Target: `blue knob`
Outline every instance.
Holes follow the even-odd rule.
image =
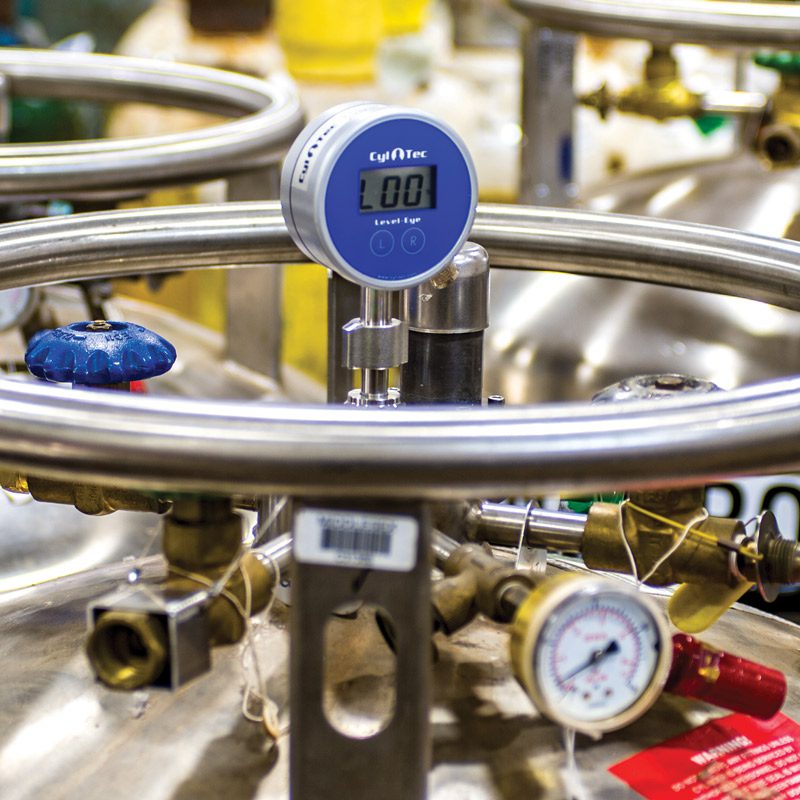
[[[166,373],[175,362],[176,352],[172,344],[151,331],[137,324],[115,321],[96,320],[74,323],[57,329],[41,332],[32,339],[25,355],[25,361],[31,373],[39,378],[55,382],[68,382],[78,385],[107,385],[148,379]]]

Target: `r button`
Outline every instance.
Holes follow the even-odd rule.
[[[370,239],[370,251],[376,256],[386,256],[390,254],[394,248],[395,242],[393,234],[387,230],[381,230],[374,233]]]
[[[405,231],[401,238],[401,246],[404,251],[411,255],[416,255],[422,250],[425,245],[426,240],[423,231],[415,226]]]

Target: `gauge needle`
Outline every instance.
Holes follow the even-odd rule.
[[[587,661],[564,678],[562,682],[566,683],[583,671],[595,665],[607,656],[619,651],[620,647],[616,640],[612,640],[604,647],[593,651]]]

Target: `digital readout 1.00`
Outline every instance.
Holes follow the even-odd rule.
[[[428,209],[436,207],[436,166],[417,166],[414,167],[388,168],[360,171],[360,193],[359,212],[364,213],[372,213],[413,209]]]

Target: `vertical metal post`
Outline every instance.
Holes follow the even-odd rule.
[[[344,366],[342,359],[343,341],[342,328],[345,324],[359,315],[361,290],[357,284],[347,280],[333,271],[329,271],[328,289],[327,344],[327,402],[342,404],[347,401],[348,393],[352,387],[352,371]]]
[[[282,291],[283,277],[281,268],[272,266],[259,268],[227,270],[227,357],[241,364],[276,380],[280,379],[282,324]],[[280,176],[278,164],[228,178],[228,201],[272,199],[278,198]]]
[[[384,800],[424,800],[430,757],[429,709],[431,688],[429,643],[432,632],[430,581],[430,521],[427,507],[421,504],[388,502],[349,504],[324,501],[300,503],[295,525],[292,608],[290,711],[291,715],[290,778],[292,800],[318,800],[322,798],[380,798]],[[324,712],[325,629],[333,611],[355,600],[373,604],[392,618],[396,644],[395,705],[393,716],[381,731],[367,738],[351,738],[333,727]],[[408,559],[403,569],[335,565],[337,558],[359,555],[353,543],[371,535],[378,535],[377,520],[390,527],[392,519],[399,523],[387,552],[405,548]],[[364,547],[362,556],[385,548]]]
[[[362,317],[366,326],[375,327],[386,327],[391,321],[391,294],[387,291],[363,287],[361,295]],[[362,368],[361,372],[362,380],[362,393],[367,405],[375,403],[382,405],[388,401],[389,379],[389,369]]]
[[[531,205],[570,206],[577,194],[573,173],[573,117],[574,97],[573,82],[575,43],[575,34],[531,26],[523,33],[522,121],[523,133],[521,159],[520,202]]]

